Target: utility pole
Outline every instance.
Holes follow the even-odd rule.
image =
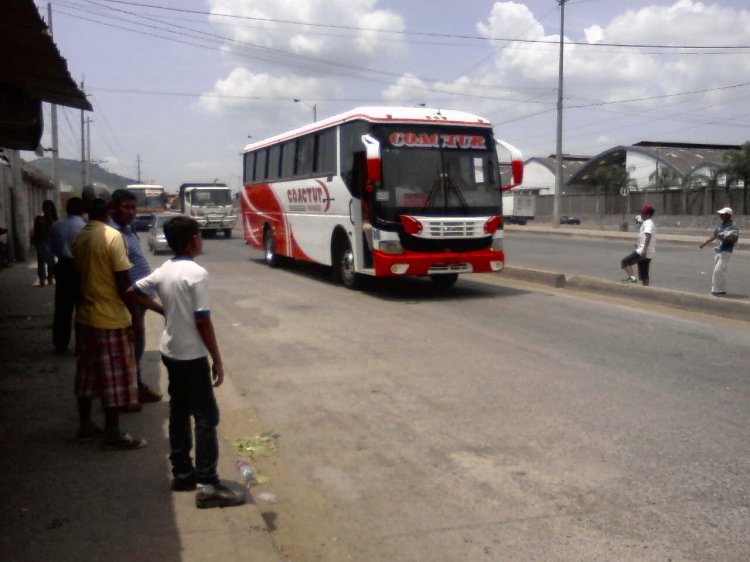
[[[85,119],[86,127],[86,135],[87,139],[86,146],[86,184],[91,184],[91,145],[90,124],[92,121],[92,119],[88,118]]]
[[[84,111],[85,110],[81,109],[80,119],[81,125],[81,187],[83,188],[86,184],[86,155],[85,146],[84,123]],[[84,83],[82,79],[81,84],[81,90],[85,96]]]
[[[553,205],[553,225],[555,228],[559,227],[560,215],[560,204],[563,185],[563,162],[562,141],[563,113],[562,109],[563,91],[563,85],[564,21],[564,7],[567,0],[558,0],[561,12],[559,57],[558,84],[557,115],[556,161],[556,177],[554,198]]]
[[[60,189],[58,153],[59,147],[57,113],[57,105],[53,103],[51,106],[51,129],[52,151],[52,178],[55,192],[54,199],[57,207],[60,208]],[[52,12],[52,8],[50,3],[48,3],[48,27],[50,36],[53,36]]]
[[[141,161],[140,154],[137,154],[137,183],[141,184]]]

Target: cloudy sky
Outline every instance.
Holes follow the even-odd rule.
[[[91,115],[92,158],[111,171],[136,178],[139,154],[142,181],[160,183],[173,192],[181,182],[222,180],[236,189],[240,185],[241,152],[245,144],[311,122],[314,105],[319,119],[362,105],[416,105],[467,110],[491,119],[497,136],[519,147],[526,158],[555,152],[560,10],[557,0],[504,1],[452,0],[52,0],[54,38],[75,80],[83,80],[95,110]],[[750,140],[750,6],[746,0],[627,0],[568,0],[565,6],[564,149],[565,153],[593,155],[611,146],[649,140],[737,144]],[[59,117],[61,157],[80,158],[80,112],[65,108]],[[49,129],[46,125],[43,144],[49,147]],[[46,19],[47,4],[37,3]]]

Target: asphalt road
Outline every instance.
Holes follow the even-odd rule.
[[[271,482],[253,491],[275,493],[278,504],[258,502],[281,551],[296,561],[595,561],[746,561],[750,553],[750,457],[747,359],[750,355],[746,324],[710,319],[676,318],[637,307],[616,306],[576,295],[460,280],[451,292],[439,292],[427,281],[405,279],[355,293],[329,283],[325,269],[301,266],[270,270],[239,240],[207,240],[201,261],[212,274],[212,311],[229,376],[248,407],[247,424],[278,435],[279,453],[256,463]]]
[[[527,234],[517,230],[505,233],[506,265],[543,269],[573,275],[581,275],[603,279],[618,280],[624,278],[619,261],[633,250],[633,242],[624,240],[599,239]],[[710,292],[714,253],[711,245],[701,250],[698,245],[690,246],[661,243],[657,240],[657,252],[651,264],[651,284],[656,287],[706,294]],[[740,250],[736,252],[730,265],[729,292],[733,298],[750,298],[750,252]]]

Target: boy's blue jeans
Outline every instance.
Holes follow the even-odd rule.
[[[162,360],[168,371],[170,403],[169,431],[172,471],[175,478],[185,478],[194,474],[197,482],[204,484],[216,484],[220,481],[217,474],[218,450],[218,441],[216,428],[219,423],[219,411],[214,395],[208,358],[204,357],[192,360],[176,360],[162,355]],[[195,463],[194,468],[191,458],[192,443],[191,416],[195,419]]]

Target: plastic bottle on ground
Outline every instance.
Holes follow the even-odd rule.
[[[235,465],[246,486],[250,487],[251,486],[257,483],[255,470],[249,463],[246,459],[240,459],[236,461]]]

